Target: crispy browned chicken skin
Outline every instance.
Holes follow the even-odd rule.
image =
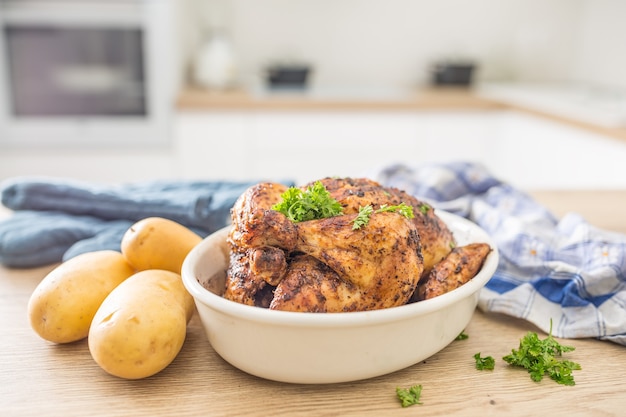
[[[344,215],[318,220],[295,223],[270,208],[280,201],[286,187],[279,184],[261,183],[249,188],[238,200],[232,210],[232,228],[228,239],[231,251],[225,297],[244,304],[264,306],[268,304],[268,287],[276,287],[268,307],[275,309],[301,311],[352,311],[377,309],[406,304],[413,293],[424,269],[419,236],[414,222],[397,213],[374,213],[366,227],[354,230],[352,222],[358,212],[358,205],[376,204],[375,201],[354,200],[354,205],[344,204]],[[366,183],[352,184],[347,182],[341,191],[357,196],[356,186]],[[336,189],[340,181],[332,180]],[[374,183],[368,181],[367,185],[374,189]],[[296,256],[303,253],[310,256]],[[377,199],[384,197],[382,192]]]
[[[332,312],[372,310],[406,304],[414,294],[420,280],[427,276],[434,266],[448,255],[455,243],[451,232],[435,213],[433,208],[400,190],[383,186],[372,180],[361,178],[326,178],[320,180],[329,192],[343,207],[343,215],[324,219],[295,223],[279,212],[272,210],[272,206],[281,201],[281,195],[287,188],[281,184],[261,183],[249,188],[238,200],[231,211],[232,227],[228,240],[231,252],[224,297],[241,303],[289,311]],[[410,220],[398,213],[384,212],[372,214],[366,226],[353,230],[353,221],[362,206],[371,205],[375,210],[385,205],[397,205],[401,203],[413,206],[415,218]]]
[[[239,197],[231,210],[231,218],[233,226],[229,236],[229,241],[234,250],[264,246],[274,246],[289,251],[293,249],[297,236],[294,223],[282,214],[270,208],[281,201],[281,196],[287,189],[285,185],[274,183],[261,183],[250,187]]]
[[[375,210],[384,205],[397,205],[404,203],[413,207],[414,217],[413,221],[420,235],[422,256],[424,260],[424,274],[428,274],[432,267],[446,256],[456,244],[452,233],[442,220],[435,214],[435,210],[429,205],[403,191],[393,187],[384,187],[377,182],[366,178],[329,178],[320,180],[329,192],[344,208],[343,214],[358,213],[360,206],[371,205]]]
[[[372,310],[402,305],[407,303],[415,289],[423,270],[423,264],[419,247],[419,236],[413,224],[399,213],[377,213],[372,215],[368,225],[357,230],[352,229],[354,214],[297,223],[298,239],[295,251],[303,253],[325,265],[330,271],[311,275],[306,282],[302,280],[303,273],[297,273],[297,282],[304,285],[294,285],[294,274],[290,265],[288,275],[278,285],[270,308],[295,311],[317,311],[332,312]]]
[[[232,227],[228,237],[230,249],[230,258],[227,281],[224,297],[244,304],[268,307],[272,297],[271,290],[282,280],[287,270],[287,254],[295,247],[297,236],[295,225],[282,214],[270,208],[281,200],[281,194],[288,189],[285,185],[273,183],[260,183],[248,188],[237,200],[231,211]]]
[[[483,243],[474,243],[452,249],[452,251],[445,259],[437,264],[430,272],[428,276],[421,280],[415,293],[413,300],[418,301],[432,298],[441,295],[461,286],[475,276],[480,270],[487,256],[491,251],[490,245]]]

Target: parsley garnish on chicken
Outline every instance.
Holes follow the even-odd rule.
[[[281,195],[282,199],[280,203],[274,205],[272,209],[280,212],[294,222],[299,222],[311,220],[327,218],[337,216],[343,213],[342,207],[336,200],[331,197],[329,193],[321,182],[317,181],[303,192],[300,188],[291,187]]]
[[[400,214],[409,219],[414,218],[413,208],[405,203],[402,203],[398,205],[382,205],[378,210],[374,211],[372,206],[368,205],[364,207],[360,207],[357,216],[353,221],[353,225],[352,229],[357,230],[364,226],[368,224],[370,218],[373,213],[392,212],[396,212]]]

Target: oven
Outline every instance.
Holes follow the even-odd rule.
[[[170,0],[0,0],[0,147],[46,146],[103,147],[165,145],[169,143],[171,116],[175,90],[172,64],[173,26]]]

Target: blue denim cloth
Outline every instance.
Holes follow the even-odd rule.
[[[479,308],[484,311],[502,313],[529,321],[546,332],[550,331],[550,321],[554,322],[552,332],[556,337],[571,338],[599,338],[626,346],[626,235],[596,228],[575,212],[570,212],[560,219],[520,190],[495,178],[482,165],[465,162],[452,162],[415,165],[391,165],[369,171],[365,175],[386,185],[400,188],[431,203],[435,208],[465,217],[482,227],[494,240],[500,252],[500,263],[494,276],[480,293]]]
[[[238,197],[249,187],[259,181],[156,181],[115,185],[105,185],[66,179],[15,177],[0,183],[0,196],[2,204],[13,211],[11,216],[0,222],[0,263],[10,267],[34,267],[63,261],[84,252],[103,249],[120,249],[121,238],[130,225],[143,218],[155,216],[171,219],[190,228],[203,237],[230,223],[230,209]],[[287,185],[293,185],[292,181],[281,181]]]

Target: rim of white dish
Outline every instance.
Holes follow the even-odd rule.
[[[221,313],[246,320],[257,322],[306,327],[350,327],[364,325],[381,324],[427,314],[443,308],[470,296],[481,290],[495,272],[498,265],[499,252],[494,243],[484,230],[474,223],[461,217],[438,209],[437,213],[458,238],[460,232],[476,236],[473,241],[487,242],[493,249],[485,261],[481,270],[476,276],[463,285],[449,292],[434,298],[400,306],[369,311],[326,313],[293,312],[273,310],[241,304],[224,298],[204,288],[197,279],[193,269],[195,264],[200,257],[211,236],[207,237],[190,252],[183,263],[182,272],[183,283],[194,299]]]

